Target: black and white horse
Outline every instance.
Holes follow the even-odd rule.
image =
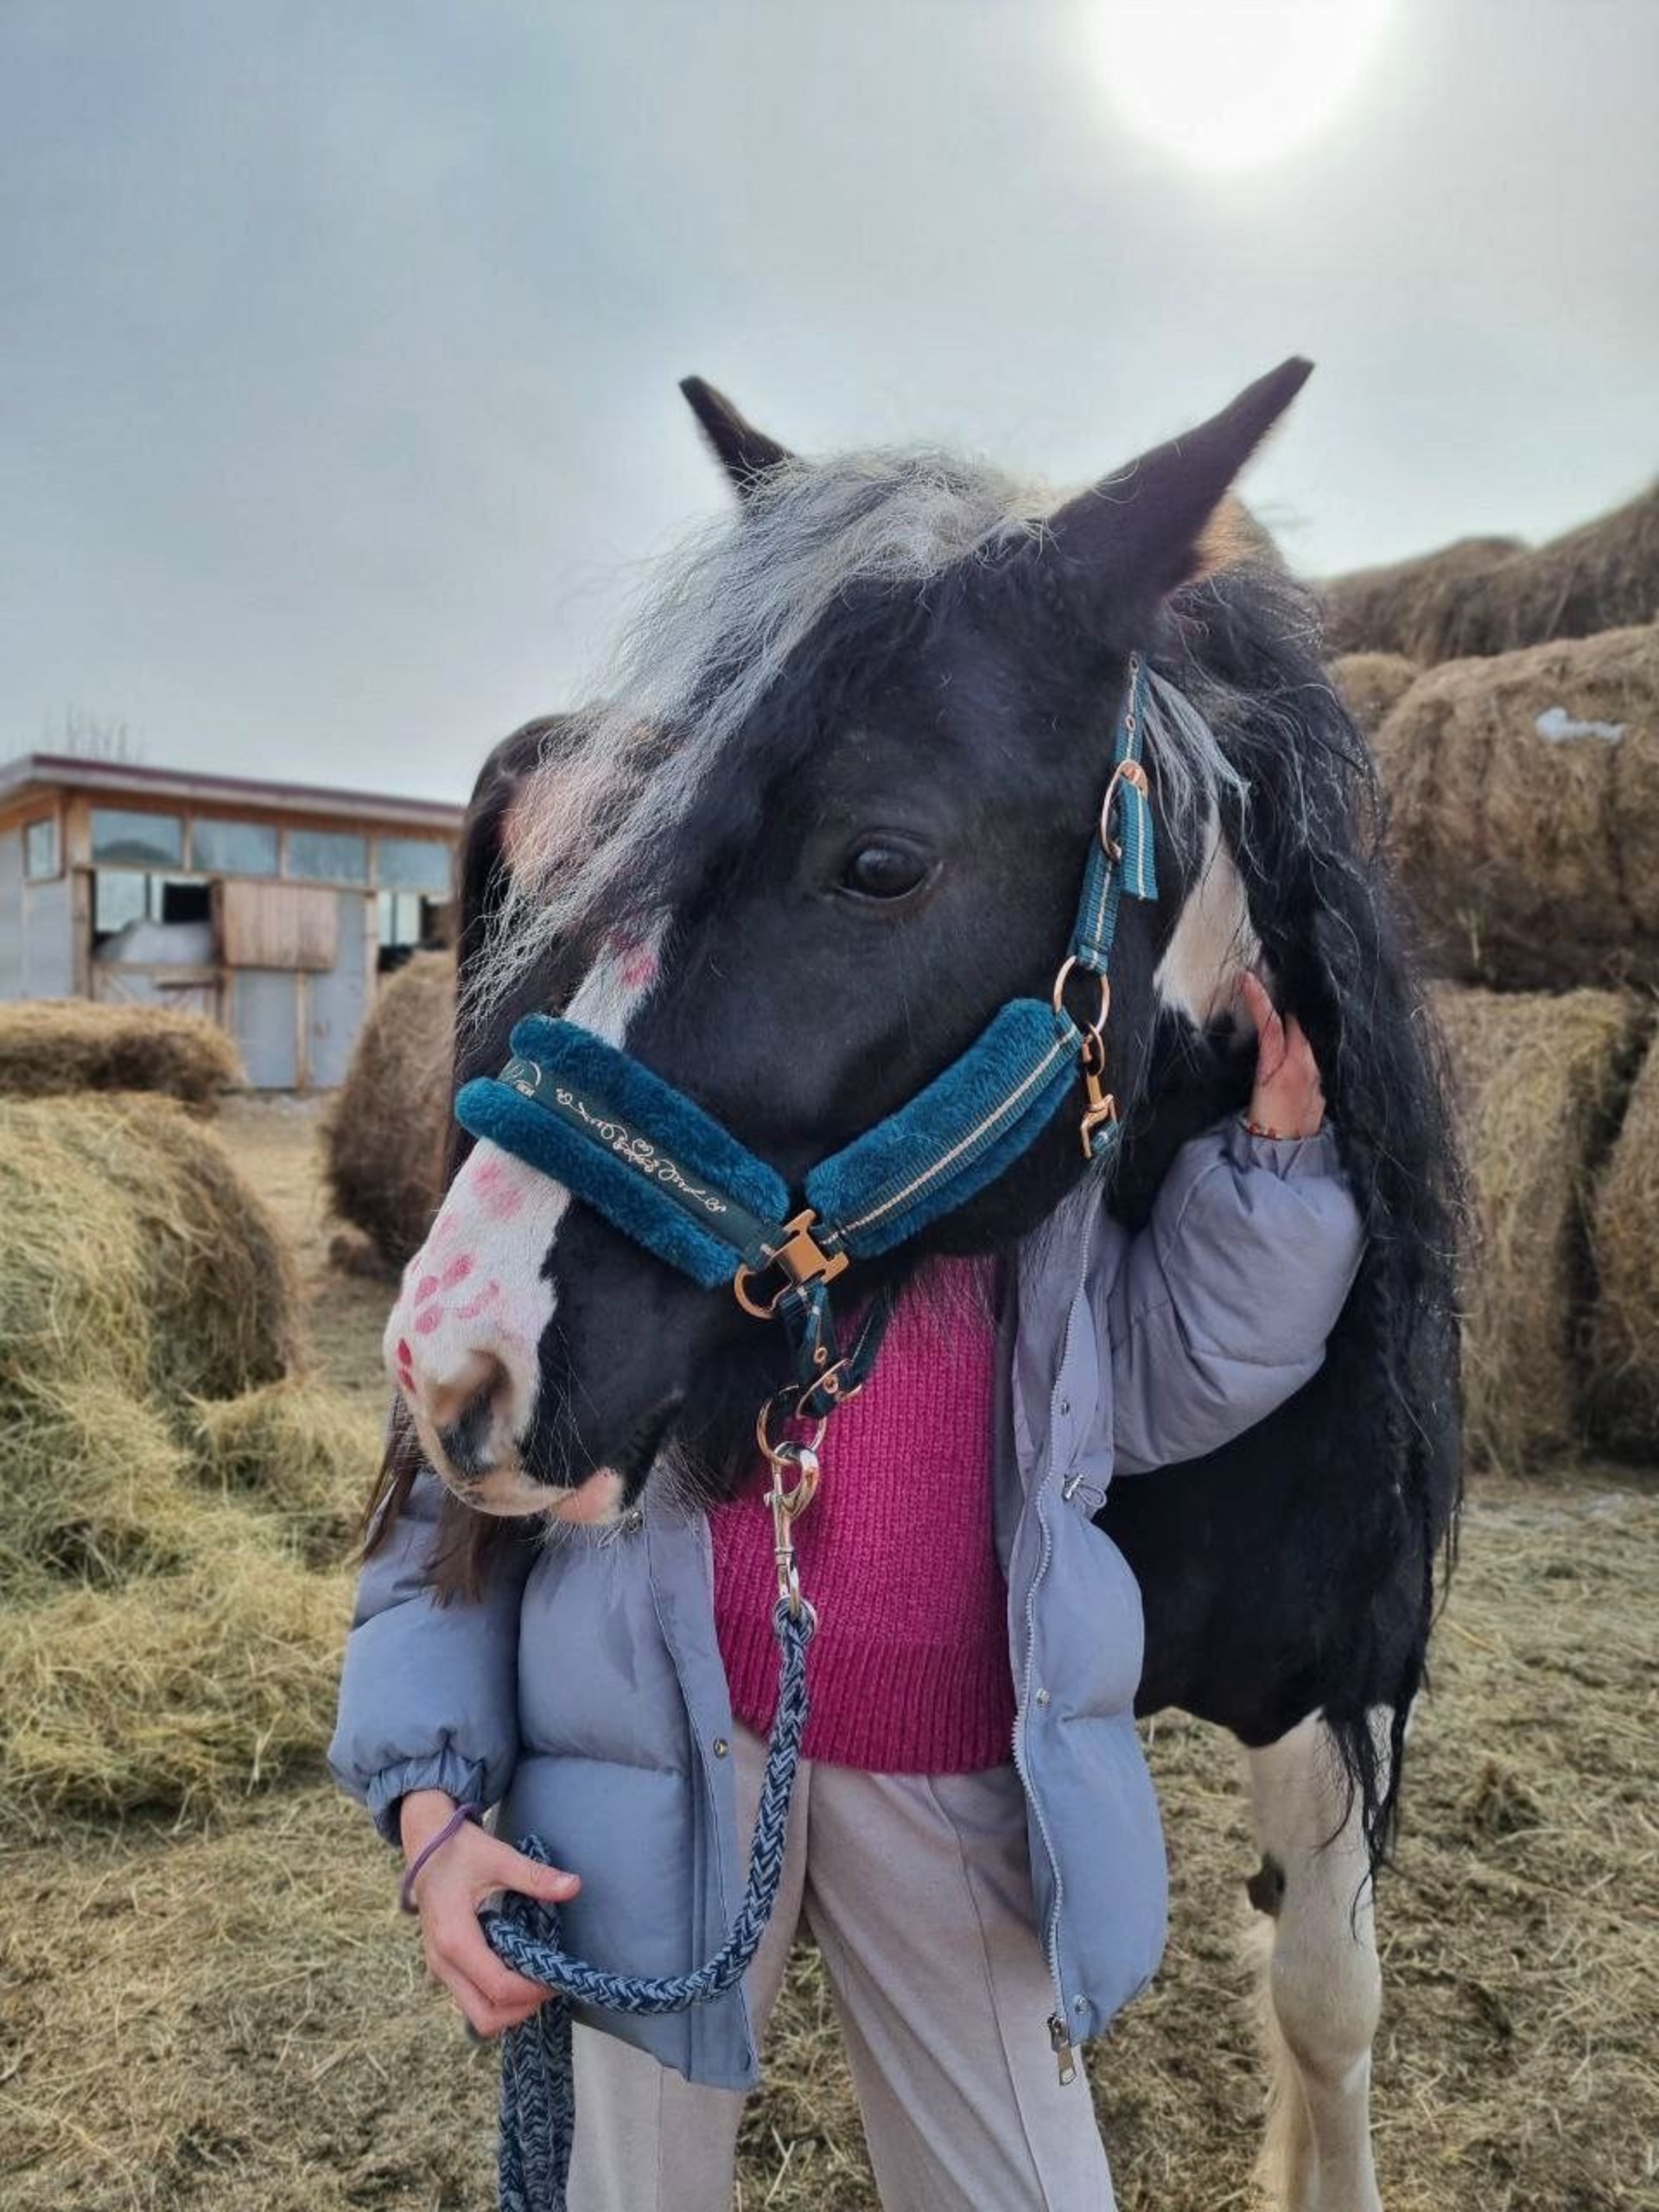
[[[1276,2196],[1297,2212],[1368,2212],[1377,2204],[1369,2133],[1370,2055],[1380,1999],[1370,1885],[1392,1827],[1405,1732],[1459,1494],[1454,1271],[1460,1187],[1436,1040],[1402,938],[1366,749],[1322,671],[1316,610],[1228,493],[1232,479],[1306,373],[1290,363],[1205,426],[1068,500],[933,453],[880,453],[802,463],[696,380],[686,393],[741,497],[741,515],[688,549],[628,639],[607,704],[509,740],[481,781],[467,849],[458,1080],[499,1065],[512,1020],[528,1007],[560,1006],[692,1095],[789,1180],[913,1095],[1013,995],[1046,993],[1070,925],[1132,647],[1150,657],[1146,748],[1160,836],[1160,901],[1125,906],[1114,957],[1110,1074],[1128,1123],[1103,1199],[1137,1224],[1176,1146],[1249,1095],[1252,1049],[1230,994],[1240,965],[1256,964],[1307,1029],[1370,1236],[1365,1259],[1321,1372],[1295,1399],[1221,1453],[1114,1485],[1101,1518],[1135,1567],[1146,1599],[1145,1713],[1173,1705],[1230,1729],[1247,1748],[1262,1866],[1250,1895],[1274,1920],[1267,2011],[1276,2082],[1267,2159]],[[562,1191],[458,1135],[448,1208],[494,1300],[461,1300],[422,1358],[429,1388],[381,1492],[395,1502],[423,1453],[482,1516],[451,1501],[446,1580],[468,1588],[521,1515],[605,1518],[664,1478],[720,1496],[746,1472],[755,1408],[785,1372],[774,1334],[664,1267]],[[868,1286],[902,1279],[927,1251],[1004,1251],[1038,1226],[1084,1169],[1071,1116],[988,1190],[863,1275]]]

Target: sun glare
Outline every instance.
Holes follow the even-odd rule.
[[[1357,86],[1381,41],[1392,0],[1098,0],[1088,16],[1089,36],[1109,97],[1120,116],[1142,137],[1194,167],[1217,171],[1238,170],[1281,157],[1314,137],[1333,121]]]

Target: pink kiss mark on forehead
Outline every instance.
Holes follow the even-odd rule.
[[[416,1332],[429,1336],[442,1325],[444,1317],[443,1308],[437,1306],[429,1306],[417,1315],[414,1324]]]
[[[474,1263],[471,1254],[461,1253],[445,1270],[442,1278],[442,1286],[447,1289],[452,1289],[463,1281],[472,1272]]]

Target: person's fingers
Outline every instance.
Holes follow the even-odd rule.
[[[488,1851],[479,1852],[479,1865],[487,1872],[490,1886],[512,1890],[550,1903],[563,1902],[575,1894],[581,1886],[580,1878],[569,1871],[541,1864],[495,1838],[487,1838]]]
[[[479,2036],[490,2040],[512,2027],[519,2026],[537,2008],[531,2006],[520,2010],[495,2005],[461,1976],[440,1977],[467,2022]]]
[[[1284,1063],[1287,1040],[1283,1021],[1262,982],[1252,970],[1241,970],[1243,995],[1258,1038],[1257,1083],[1271,1081]]]
[[[1241,968],[1238,972],[1239,990],[1250,1019],[1259,1038],[1264,1021],[1271,1013],[1271,1001],[1259,976],[1251,969]]]
[[[428,1935],[429,1955],[437,1962],[434,1969],[448,1968],[464,1980],[485,2000],[495,2007],[535,2006],[546,1999],[545,1987],[504,1966],[490,1947],[470,1903],[436,1916]],[[440,1970],[440,1980],[448,1978]]]
[[[1285,1017],[1286,1060],[1313,1095],[1322,1096],[1321,1079],[1317,1060],[1306,1035],[1297,1018],[1293,1014]]]

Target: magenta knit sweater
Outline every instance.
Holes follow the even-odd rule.
[[[995,1554],[992,1508],[995,1337],[990,1266],[961,1261],[936,1265],[899,1306],[871,1384],[832,1419],[821,1456],[823,1482],[796,1532],[802,1585],[821,1619],[809,1662],[811,1705],[803,1749],[809,1758],[877,1772],[968,1773],[1009,1758],[1014,1708],[1006,1618],[1006,1586]],[[769,1728],[777,1694],[777,1659],[767,1594],[775,1587],[770,1517],[755,1503],[756,1491],[712,1514],[716,1627],[736,1716],[760,1732]]]

